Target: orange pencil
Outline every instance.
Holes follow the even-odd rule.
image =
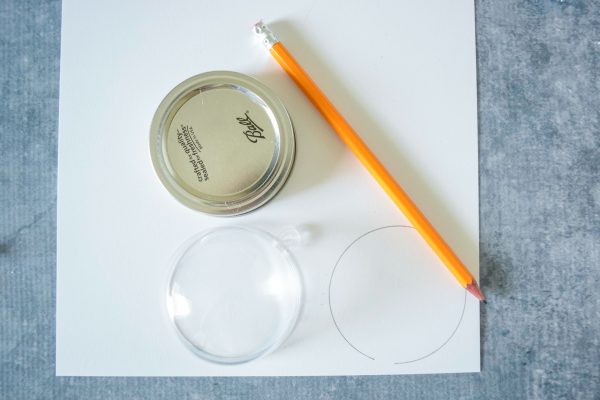
[[[463,287],[482,302],[485,298],[473,276],[424,215],[390,174],[310,77],[264,23],[260,21],[253,26],[255,32],[280,65],[296,83],[333,128],[339,136],[376,180],[438,256],[453,275]]]

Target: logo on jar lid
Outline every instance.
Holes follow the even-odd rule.
[[[242,132],[251,143],[257,143],[259,139],[265,139],[265,136],[263,134],[264,130],[260,127],[251,119],[249,115],[249,111],[244,112],[245,117],[240,117],[236,118],[239,124],[245,127],[246,130]]]

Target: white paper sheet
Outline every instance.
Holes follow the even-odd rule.
[[[262,17],[342,112],[476,275],[478,271],[478,180],[475,47],[473,2],[436,0],[371,2],[274,0],[225,2],[211,1],[63,1],[59,146],[56,375],[318,375],[430,373],[479,371],[479,305],[463,291],[412,228],[379,228],[391,225],[407,225],[407,221],[251,33],[251,25]],[[281,193],[263,208],[246,215],[228,219],[206,216],[182,206],[162,187],[153,170],[148,149],[149,126],[155,109],[169,89],[194,74],[212,70],[232,70],[248,74],[267,84],[280,96],[293,118],[297,136],[297,160],[292,175]],[[184,240],[203,229],[228,224],[255,226],[276,234],[288,226],[305,225],[315,233],[311,244],[292,249],[303,273],[306,303],[296,330],[282,348],[259,361],[237,366],[216,366],[198,359],[183,346],[164,316],[163,295],[170,257]]]

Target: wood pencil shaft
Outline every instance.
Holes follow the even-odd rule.
[[[468,270],[423,214],[363,141],[330,101],[282,44],[278,42],[271,47],[271,53],[278,62],[293,79],[353,153],[379,183],[388,195],[421,235],[463,287],[473,282],[473,277]]]

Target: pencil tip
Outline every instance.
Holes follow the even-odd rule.
[[[485,297],[478,285],[478,284],[474,279],[471,283],[466,286],[466,290],[470,292],[472,294],[479,300],[487,304],[485,300]]]

